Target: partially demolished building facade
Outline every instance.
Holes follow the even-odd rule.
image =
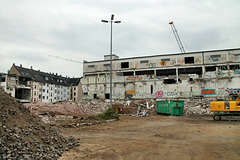
[[[215,50],[173,54],[168,54],[120,59],[117,55],[113,55],[112,68],[113,72],[112,76],[113,86],[113,90],[112,95],[113,99],[139,99],[152,98],[156,99],[175,98],[209,97],[222,97],[226,95],[228,90],[240,88],[240,48],[235,49]],[[110,66],[110,56],[105,56],[103,61],[84,61],[83,68],[83,77],[81,81],[84,95],[82,99],[93,99],[97,98],[104,99],[109,99],[110,89],[110,78],[109,74]]]
[[[61,101],[70,100],[77,102],[82,98],[82,89],[80,81],[81,78],[74,78],[64,77],[58,74],[50,73],[43,72],[39,70],[35,70],[31,67],[31,69],[25,68],[21,65],[17,67],[14,63],[8,74],[1,75],[0,81],[2,86],[6,92],[11,93],[12,96],[18,99],[22,102],[45,102],[52,103]]]

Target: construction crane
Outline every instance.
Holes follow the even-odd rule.
[[[48,55],[51,57],[58,58],[64,60],[73,62],[78,63],[82,63],[84,62],[76,61],[74,60],[61,57],[52,55]]]
[[[179,36],[175,27],[172,21],[168,23],[170,24],[174,35],[176,39],[176,40],[181,52],[184,53],[185,53],[185,50],[183,46]]]

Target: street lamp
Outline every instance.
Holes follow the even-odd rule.
[[[114,21],[114,14],[111,15],[111,20],[107,21],[109,20],[101,20],[101,22],[106,23],[111,23],[111,27],[110,42],[110,107],[112,110],[112,24],[115,23],[121,23],[121,21]]]

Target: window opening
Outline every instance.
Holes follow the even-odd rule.
[[[212,55],[209,57],[214,58],[218,58],[222,56],[220,55]]]
[[[161,59],[161,62],[170,61],[170,58],[165,58],[167,59]]]
[[[133,76],[134,74],[134,72],[132,71],[130,72],[123,72],[123,76]]]
[[[122,62],[121,64],[121,68],[129,68],[129,62]]]
[[[190,78],[189,81],[192,82],[193,80],[193,78]]]
[[[164,82],[162,83],[167,84],[175,84],[177,81],[174,79],[164,79]]]
[[[195,63],[194,62],[194,57],[185,57],[185,64]]]
[[[135,75],[150,75],[154,74],[154,70],[144,70],[142,71],[137,71],[136,70]]]
[[[240,65],[230,65],[230,70],[240,69]]]
[[[88,68],[94,68],[96,66],[94,65],[88,65]]]
[[[157,70],[156,73],[157,76],[163,76],[176,75],[176,69],[165,69],[163,70]]]
[[[216,66],[210,66],[212,67],[208,67],[204,68],[206,69],[206,72],[211,71],[216,71]]]
[[[141,63],[149,63],[149,60],[143,60],[141,61],[139,62]]]
[[[4,78],[3,76],[1,79],[1,82],[5,82],[6,80],[5,76]]]
[[[110,94],[109,93],[105,93],[105,99],[110,99]]]
[[[191,68],[179,68],[178,71],[179,74],[195,74],[202,75],[202,67],[193,67]]]
[[[106,67],[110,66],[110,64],[104,64],[104,67]]]

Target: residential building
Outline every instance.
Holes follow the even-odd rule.
[[[19,86],[23,86],[21,87],[16,86],[16,95],[15,97],[22,100],[22,101],[27,99],[33,102],[37,102],[39,101],[44,102],[48,102],[52,103],[61,101],[70,100],[71,100],[70,93],[72,87],[72,83],[69,83],[69,82],[71,78],[62,76],[57,74],[43,72],[39,70],[35,70],[31,67],[30,69],[22,67],[22,65],[18,66],[17,67],[14,63],[9,72],[10,75],[13,75],[17,77],[19,81]],[[28,88],[28,92],[26,92],[26,88]],[[81,86],[81,83],[77,85]],[[17,94],[17,93],[21,93],[22,94]],[[22,96],[17,96],[20,95]]]
[[[71,87],[70,92],[70,99],[73,101],[78,102],[82,99],[83,95],[82,86],[80,80],[81,82],[81,78],[71,78],[68,80],[68,84],[69,83]]]
[[[173,54],[166,54],[149,56],[126,58],[121,59],[117,56],[113,54],[112,69],[113,73],[112,74],[113,89],[112,94],[113,99],[139,99],[152,98],[156,99],[169,98],[182,98],[205,97],[224,97],[227,93],[225,89],[240,88],[240,48],[233,49],[215,50],[194,52]],[[110,68],[110,64],[109,55],[104,57],[104,60],[94,61],[84,61],[83,68],[83,77],[81,81],[83,90],[83,99],[95,99],[93,98],[109,99],[110,89],[110,78],[109,74]]]

